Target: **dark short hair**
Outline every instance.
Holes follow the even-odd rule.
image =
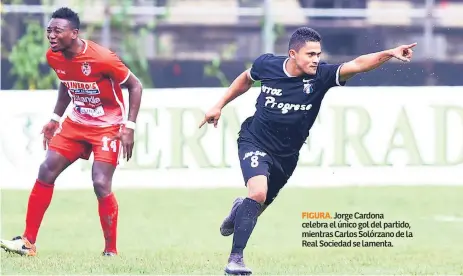
[[[292,35],[289,41],[289,50],[293,49],[297,51],[305,45],[305,43],[310,41],[315,42],[320,42],[321,40],[321,36],[318,32],[311,28],[305,27],[301,27],[296,30]]]
[[[51,18],[55,19],[59,18],[60,19],[64,19],[68,21],[73,29],[80,29],[80,20],[78,14],[72,10],[66,7],[62,7],[53,12],[51,16]]]

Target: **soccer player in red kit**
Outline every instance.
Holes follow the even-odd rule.
[[[113,174],[118,163],[119,154],[123,149],[123,156],[127,161],[131,158],[134,141],[134,131],[142,94],[142,86],[140,82],[121,61],[115,53],[93,42],[79,38],[80,19],[75,12],[67,8],[60,8],[53,13],[47,29],[47,37],[50,43],[50,48],[46,54],[49,65],[53,68],[61,82],[59,86],[57,102],[51,120],[43,127],[44,141],[44,149],[48,149],[45,160],[40,166],[38,176],[29,198],[26,219],[26,226],[23,234],[10,240],[1,240],[0,245],[7,251],[29,256],[37,255],[35,243],[42,220],[52,198],[55,180],[66,168],[79,158],[88,160],[93,151],[94,157],[92,176],[94,191],[98,200],[98,211],[105,241],[104,256],[112,256],[118,253],[116,243],[118,212],[118,204],[111,187]],[[121,86],[128,87],[129,97],[129,109],[127,122],[125,120],[125,109]],[[72,111],[60,126],[60,120],[72,99]]]

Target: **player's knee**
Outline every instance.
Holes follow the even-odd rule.
[[[267,186],[267,177],[262,175],[258,176],[256,176],[249,179],[247,183],[248,189],[248,197],[260,203],[264,203],[266,199],[268,187]]]
[[[61,172],[62,171],[61,167],[63,167],[52,160],[45,160],[40,166],[39,170],[39,174],[38,178],[42,181],[46,183],[53,184]]]
[[[248,197],[252,199],[261,204],[265,202],[266,198],[266,192],[262,191],[253,191],[248,193]]]
[[[94,191],[96,195],[98,198],[107,196],[108,195],[111,193],[111,181],[106,178],[107,177],[102,176],[100,177],[95,177],[93,181]]]

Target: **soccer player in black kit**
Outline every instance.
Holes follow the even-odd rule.
[[[247,198],[237,198],[233,203],[232,209],[221,225],[220,231],[223,236],[234,234],[231,253],[225,270],[226,274],[241,275],[252,274],[251,269],[246,266],[243,259],[243,252],[260,215],[273,201],[282,187],[286,184],[296,167],[300,151],[318,114],[322,100],[329,89],[336,86],[344,86],[347,80],[357,74],[373,70],[392,58],[407,62],[411,60],[414,44],[400,46],[396,48],[360,56],[352,61],[340,64],[328,64],[320,62],[321,50],[321,36],[311,28],[303,27],[296,30],[290,38],[288,56],[276,56],[272,54],[263,54],[254,61],[251,68],[236,78],[220,101],[212,109],[207,112],[199,127],[206,123],[213,124],[216,128],[223,106],[250,89],[254,81],[261,81],[261,92],[257,99],[255,114],[245,120],[242,124],[237,142],[241,169],[248,192]]]

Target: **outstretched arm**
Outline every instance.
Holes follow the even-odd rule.
[[[221,115],[221,110],[229,103],[235,99],[249,90],[252,86],[255,81],[261,81],[265,73],[264,66],[265,68],[264,61],[270,57],[274,55],[270,54],[263,54],[256,59],[250,69],[243,72],[235,79],[226,92],[214,106],[205,114],[204,119],[200,122],[199,127],[200,129],[206,123],[215,125],[216,128]]]
[[[199,127],[200,129],[204,124],[209,123],[214,124],[215,128],[221,115],[221,110],[229,103],[238,97],[246,92],[251,88],[254,81],[251,76],[250,68],[239,75],[233,82],[222,97],[205,115],[204,119],[200,122]]]
[[[363,55],[353,60],[342,65],[340,72],[340,82],[346,81],[354,76],[359,73],[367,72],[373,70],[377,68],[392,58],[396,58],[404,62],[410,62],[413,52],[412,48],[418,44],[416,43],[407,45],[403,45],[396,48],[374,53]]]
[[[246,92],[252,87],[254,81],[251,79],[249,69],[239,75],[232,83],[226,92],[221,99],[217,102],[216,107],[221,109],[227,105],[227,104]]]

